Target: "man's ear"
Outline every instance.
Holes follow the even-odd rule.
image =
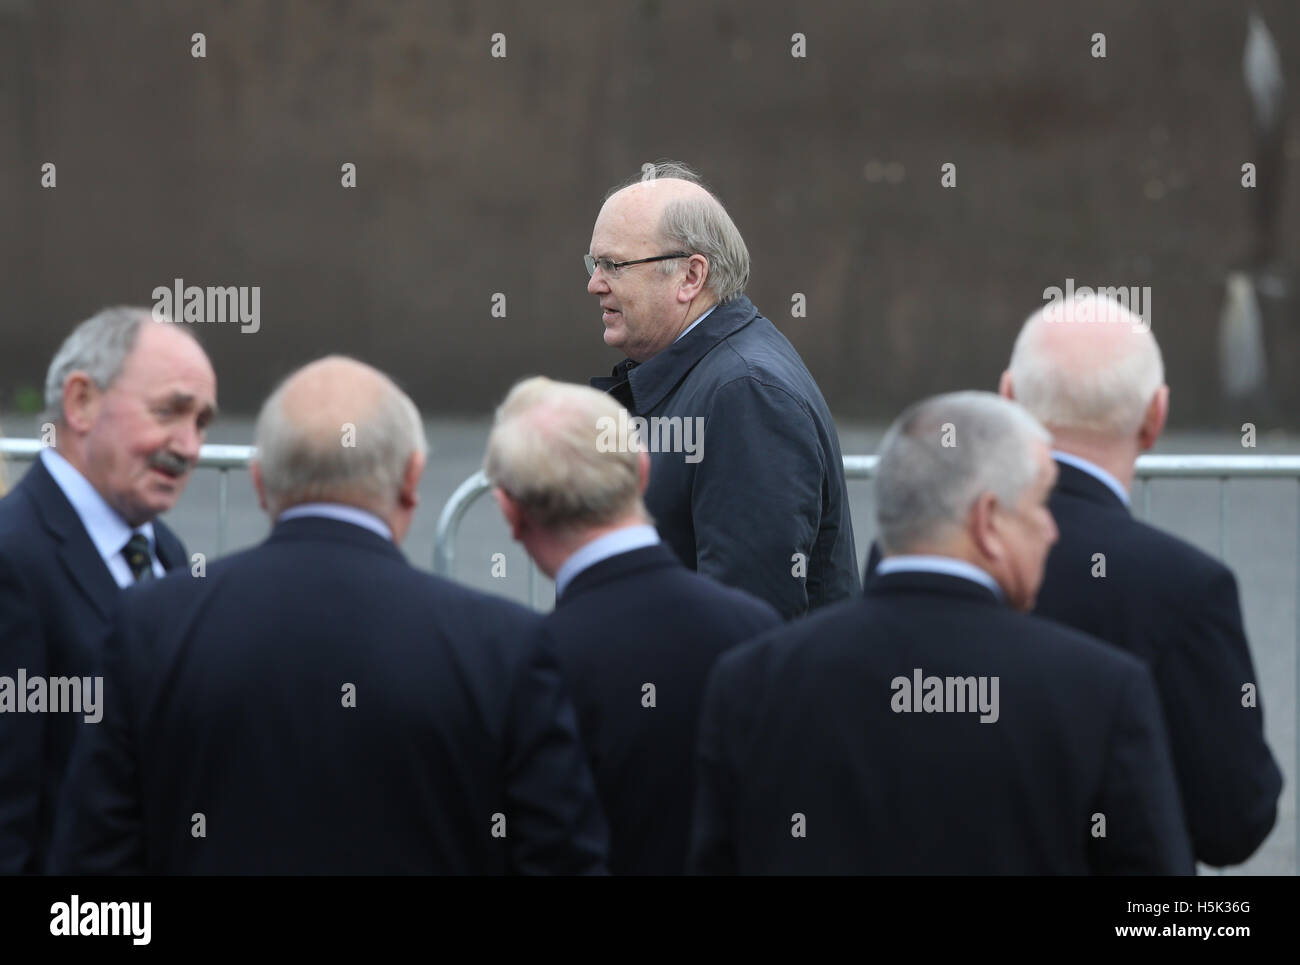
[[[643,496],[648,486],[650,473],[650,458],[647,451],[643,449],[638,451],[638,461],[639,491]]]
[[[681,303],[685,304],[694,300],[705,287],[710,267],[706,257],[699,254],[694,254],[687,260],[687,272],[678,289],[677,300]]]
[[[102,393],[89,375],[82,371],[74,371],[67,376],[63,386],[62,401],[64,418],[63,422],[76,433],[83,434],[89,431],[97,418],[102,398]]]
[[[1004,398],[1014,401],[1015,399],[1010,370],[1006,369],[1002,374],[999,382],[998,393]]]
[[[517,542],[521,542],[526,519],[523,507],[501,487],[493,487],[492,494],[500,509],[510,531],[512,539]]]
[[[1003,557],[1005,550],[997,519],[997,498],[992,492],[985,492],[980,495],[967,513],[967,527],[970,538],[982,557],[990,561],[998,561]]]
[[[415,451],[409,458],[403,473],[398,499],[401,509],[412,510],[419,505],[419,484],[425,468],[426,460],[425,454]]]
[[[260,461],[255,460],[250,463],[249,470],[253,486],[256,492],[260,508],[269,514],[270,510],[266,495],[265,486]]]
[[[1157,391],[1147,408],[1138,432],[1139,451],[1146,451],[1152,448],[1162,432],[1167,420],[1169,408],[1169,389],[1168,385],[1162,385]]]

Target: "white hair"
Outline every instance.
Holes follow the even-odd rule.
[[[885,553],[903,553],[961,527],[971,506],[985,493],[993,493],[1001,506],[1014,507],[1041,471],[1034,442],[1048,442],[1051,436],[1023,407],[989,392],[966,391],[932,397],[910,406],[892,425],[882,441],[875,483],[878,538]]]
[[[354,436],[364,444],[343,447],[335,423],[324,433],[316,426],[299,424],[285,412],[284,397],[292,376],[279,386],[265,402],[256,422],[255,441],[264,487],[273,516],[293,505],[317,501],[357,502],[383,515],[394,508],[410,458],[427,452],[427,441],[421,416],[413,401],[384,374],[372,369],[381,378],[381,390],[371,405],[359,409]]]
[[[606,524],[635,511],[645,515],[640,492],[639,452],[642,446],[634,428],[627,422],[628,414],[614,398],[593,388],[535,377],[516,383],[497,410],[485,454],[484,471],[490,481],[517,501],[538,525],[555,532],[568,532]],[[625,447],[602,445],[601,438],[609,426],[628,425]]]
[[[1016,339],[1009,367],[1014,397],[1044,424],[1052,428],[1089,430],[1111,436],[1127,436],[1137,431],[1156,392],[1164,384],[1164,368],[1160,350],[1148,324],[1115,300],[1091,294],[1075,295],[1070,299],[1049,303],[1028,318]],[[1106,344],[1119,350],[1068,357],[1052,351],[1047,339],[1052,325],[1082,325],[1104,337],[1112,326],[1124,326],[1124,338],[1111,338]]]
[[[677,179],[700,185],[709,195],[705,198],[677,199],[666,204],[660,218],[658,233],[665,247],[705,256],[709,266],[705,288],[721,303],[743,293],[750,279],[751,265],[749,252],[741,234],[723,205],[703,182],[698,173],[682,162],[660,161],[642,175],[611,190],[606,199],[624,188],[648,180]],[[677,269],[679,259],[668,259],[658,263],[662,274],[670,274]]]
[[[63,404],[63,389],[68,376],[77,371],[84,372],[100,390],[106,390],[116,381],[135,346],[142,326],[154,320],[148,308],[117,306],[103,309],[77,326],[65,339],[55,354],[47,371],[45,383],[43,421],[62,422],[64,417]],[[174,327],[188,336],[194,336],[179,325]]]

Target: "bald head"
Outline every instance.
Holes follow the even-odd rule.
[[[653,176],[621,186],[608,195],[595,222],[589,250],[590,292],[599,299],[605,331],[604,341],[638,361],[645,361],[670,345],[689,325],[714,306],[742,293],[749,279],[750,261],[745,242],[723,206],[684,165],[669,162],[659,165]]]
[[[405,504],[412,469],[417,484],[427,446],[419,413],[409,398],[383,373],[351,358],[332,356],[308,364],[291,375],[265,402],[256,425],[257,467],[255,472],[267,509],[275,516],[292,506],[308,502],[333,502],[356,506],[386,518]]]
[[[1164,373],[1160,350],[1147,322],[1114,300],[1096,295],[1078,295],[1049,303],[1026,321],[1015,344],[1009,368],[1004,376],[1004,393],[1012,396],[1053,432],[1076,431],[1118,440],[1138,433],[1154,401],[1162,392]]]
[[[620,427],[627,427],[628,413],[609,395],[584,386],[556,382],[538,376],[516,384],[497,411],[485,457],[484,470],[489,479],[528,515],[533,524],[556,533],[606,526],[627,515],[645,517],[641,498],[643,462],[648,462],[634,428],[620,434]]]

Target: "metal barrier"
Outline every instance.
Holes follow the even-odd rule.
[[[1152,506],[1151,482],[1156,479],[1217,479],[1219,483],[1219,556],[1227,558],[1227,523],[1229,482],[1234,479],[1290,478],[1297,482],[1296,645],[1296,719],[1295,780],[1300,780],[1300,455],[1144,455],[1137,459],[1135,481],[1140,488],[1136,502],[1141,504],[1141,518],[1150,519]],[[472,504],[492,487],[481,471],[467,478],[456,490],[441,512],[437,525],[433,563],[435,572],[450,578],[455,576],[455,544],[461,522]],[[874,474],[879,457],[850,455],[843,457],[846,479],[871,479]],[[537,570],[529,561],[528,599],[535,609],[539,607]],[[1297,873],[1300,873],[1300,793],[1297,793],[1295,854]]]
[[[1219,483],[1219,557],[1226,557],[1229,482],[1235,479],[1290,478],[1297,482],[1296,651],[1296,775],[1300,780],[1300,455],[1144,455],[1137,460],[1136,473],[1142,517],[1150,518],[1152,505],[1151,482],[1156,479],[1217,479]],[[470,507],[492,487],[480,470],[459,485],[441,511],[436,527],[433,566],[435,572],[449,578],[455,578],[456,542],[461,524]],[[223,552],[228,514],[228,472],[233,469],[245,469],[253,459],[254,447],[229,445],[203,445],[197,468],[219,470],[217,554]],[[0,457],[12,462],[29,462],[36,459],[43,445],[36,439],[0,439]],[[878,462],[877,456],[848,456],[843,459],[846,479],[872,479]],[[528,563],[528,596],[533,608],[539,607],[539,581],[535,564]],[[1300,803],[1298,799],[1296,819],[1297,833],[1296,849],[1297,867],[1300,871]]]
[[[251,446],[207,444],[201,447],[197,468],[217,470],[220,474],[218,485],[218,512],[215,554],[219,555],[223,552],[228,518],[228,474],[230,470],[247,468],[252,460],[255,449]],[[0,457],[9,462],[22,463],[35,461],[44,445],[37,439],[0,439]]]

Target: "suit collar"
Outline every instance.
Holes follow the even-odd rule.
[[[605,391],[610,391],[623,401],[634,414],[645,414],[658,406],[696,364],[723,340],[748,325],[759,313],[747,296],[739,295],[717,306],[687,335],[644,363],[639,364],[627,358],[615,366],[612,377],[591,379],[591,386]]]
[[[680,561],[666,545],[660,543],[654,545],[632,550],[606,558],[581,571],[570,581],[562,595],[556,599],[556,608],[562,607],[584,593],[602,585],[650,570],[681,566]]]
[[[1093,475],[1058,459],[1057,464],[1059,472],[1054,494],[1063,494],[1083,499],[1090,502],[1129,513],[1129,508],[1105,482]]]
[[[57,543],[57,556],[69,576],[105,620],[109,618],[120,591],[106,564],[93,543],[76,511],[39,457],[23,477],[18,487],[30,500],[41,524]]]
[[[920,592],[967,599],[1000,607],[1001,603],[991,590],[981,584],[963,577],[940,573],[915,570],[910,570],[872,576],[866,587],[866,596],[871,597]]]
[[[359,525],[337,519],[320,516],[302,516],[276,522],[267,541],[271,543],[306,541],[324,541],[344,543],[376,552],[406,562],[405,556],[394,543]]]

